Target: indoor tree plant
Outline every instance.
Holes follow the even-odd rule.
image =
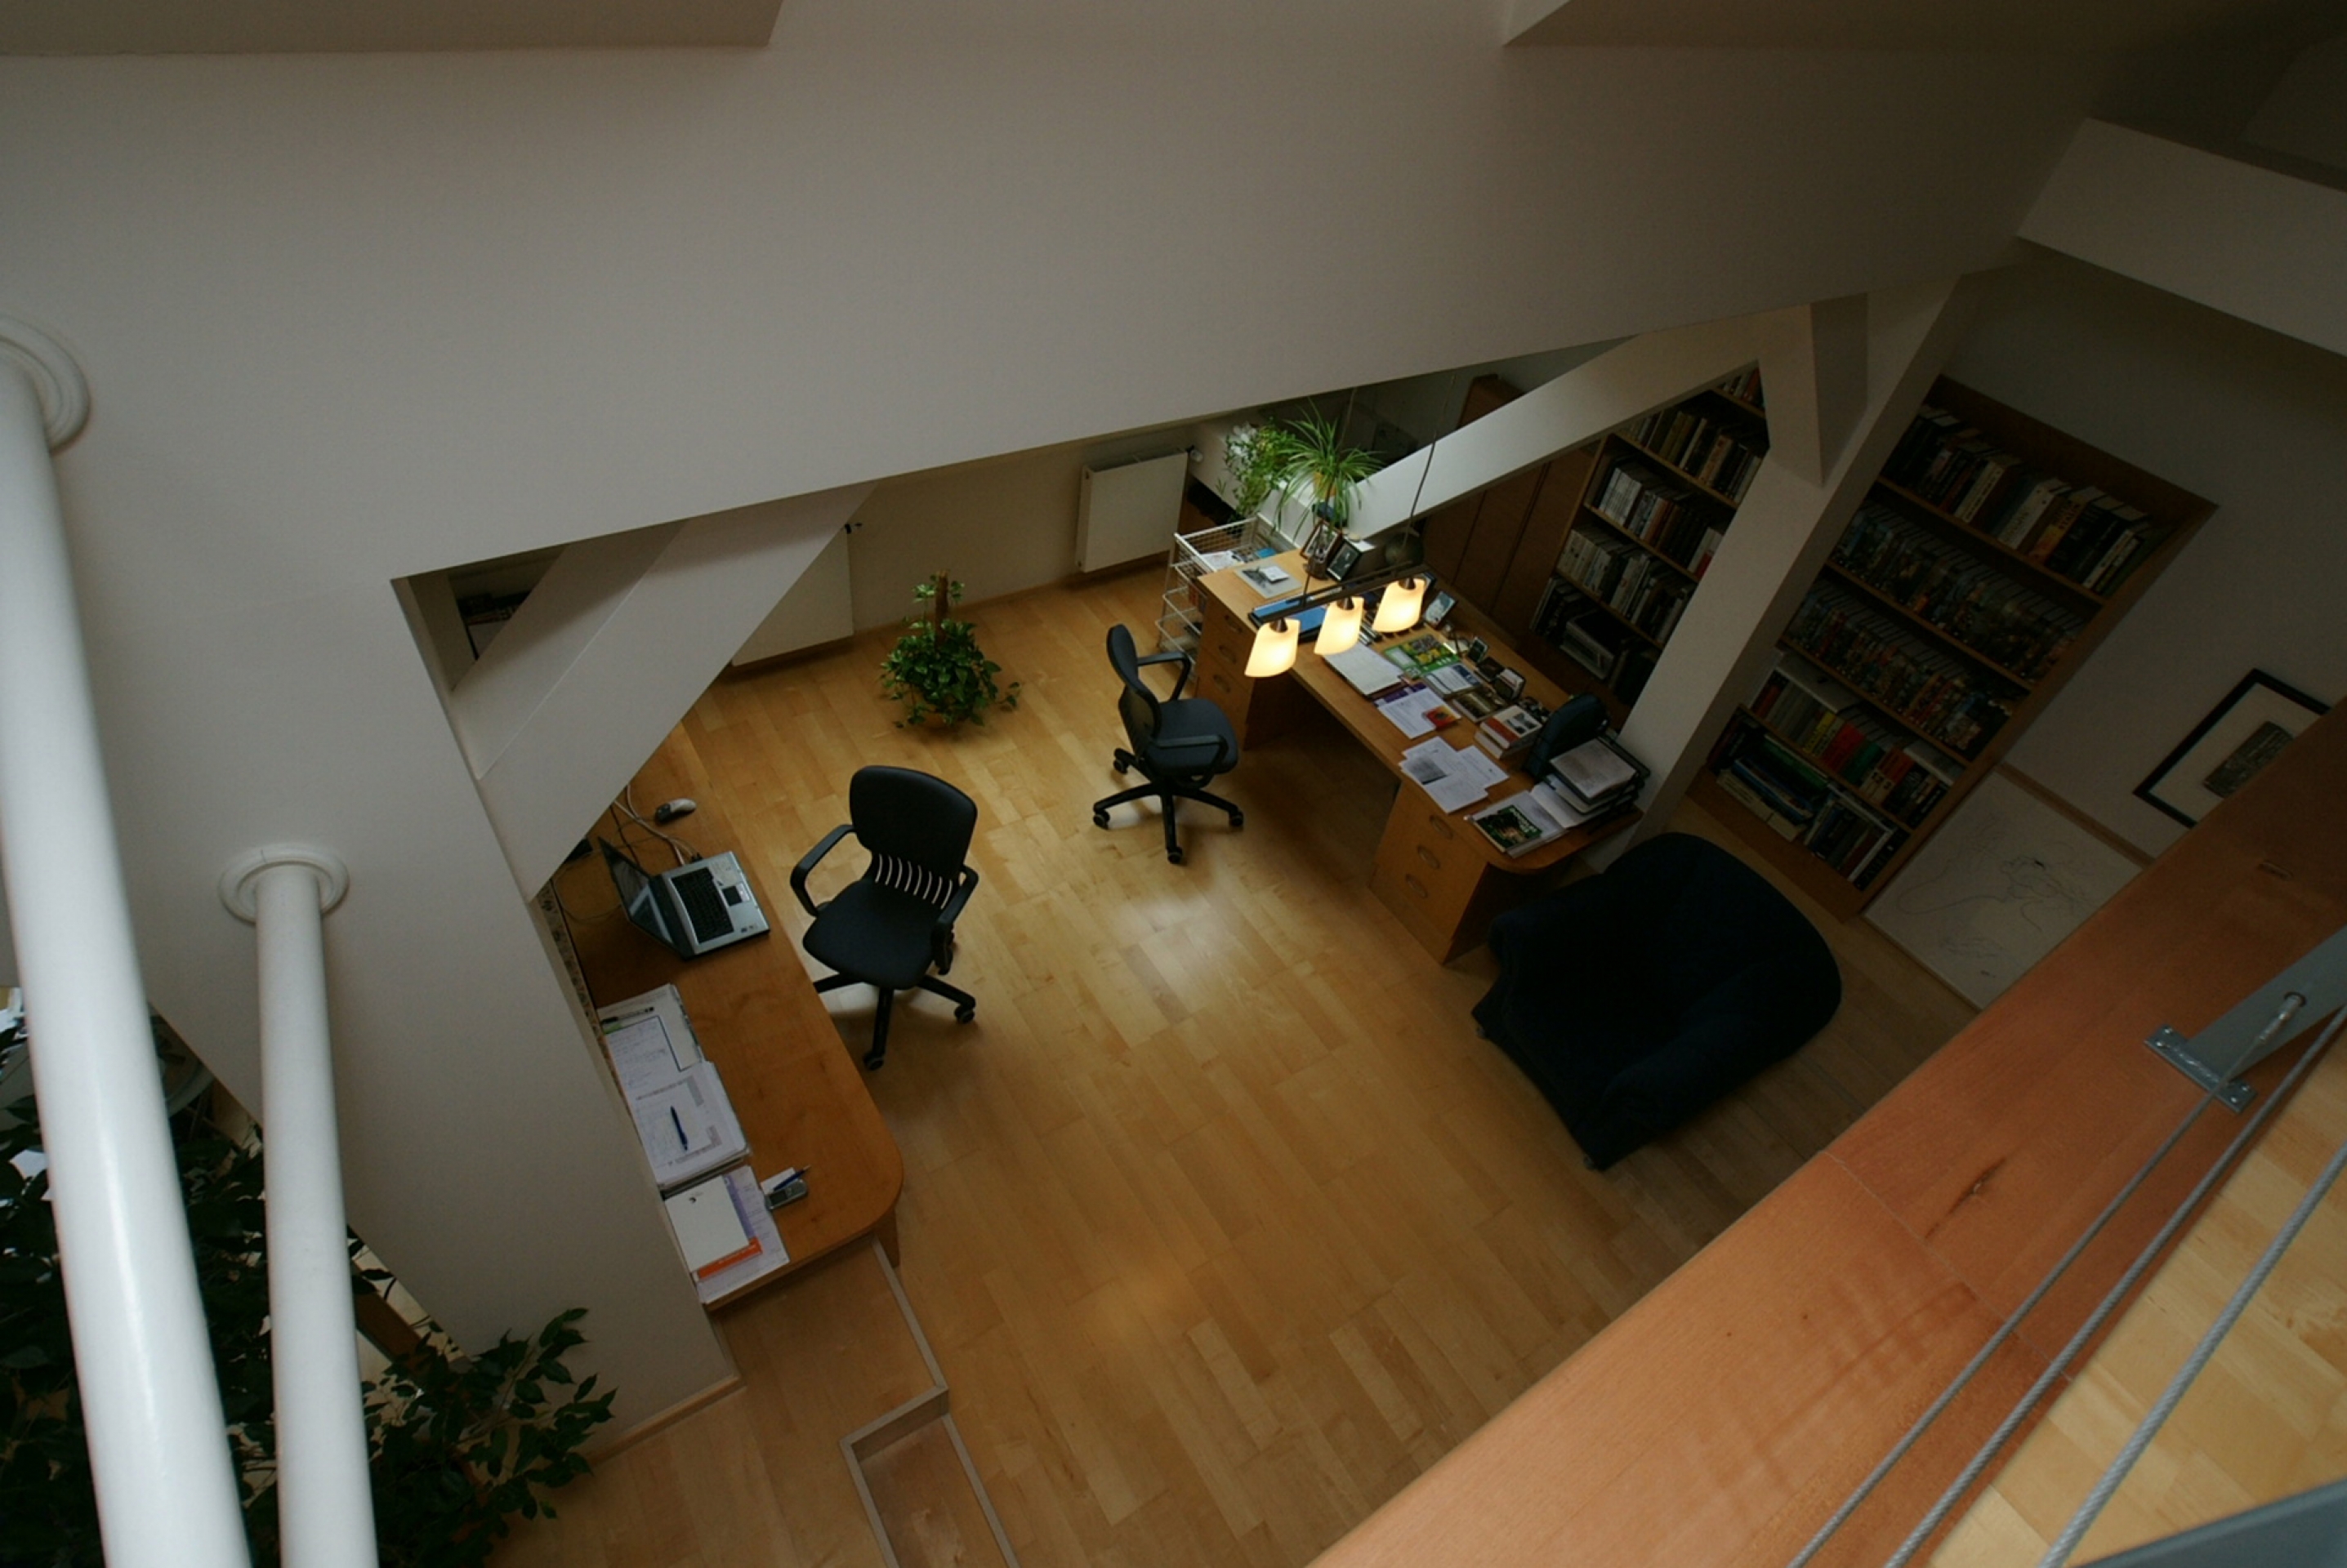
[[[1373,453],[1347,444],[1337,422],[1309,412],[1286,421],[1271,420],[1234,429],[1225,440],[1225,463],[1235,493],[1231,498],[1241,515],[1254,514],[1278,490],[1307,507],[1312,515],[1340,529],[1347,524],[1357,486],[1383,465]]]
[[[885,695],[906,705],[906,716],[899,726],[919,726],[934,714],[950,727],[969,719],[983,724],[989,708],[1016,708],[1020,684],[1014,680],[1005,691],[997,686],[1000,667],[979,649],[973,624],[950,616],[950,606],[961,598],[965,585],[942,573],[916,585],[914,595],[926,609],[907,621],[907,629],[885,657],[880,670]]]
[[[610,1419],[611,1394],[596,1395],[592,1378],[575,1385],[562,1358],[582,1340],[575,1310],[559,1315],[530,1339],[507,1338],[477,1358],[456,1357],[432,1329],[364,1390],[379,1560],[388,1568],[468,1568],[486,1562],[513,1517],[552,1512],[541,1495],[588,1471],[580,1449],[592,1428]],[[38,1124],[26,1105],[0,1134],[0,1563],[96,1568],[103,1559],[46,1170],[32,1155],[41,1147]],[[173,1118],[173,1131],[198,1277],[253,1561],[264,1568],[278,1562],[276,1464],[261,1154],[190,1109]]]

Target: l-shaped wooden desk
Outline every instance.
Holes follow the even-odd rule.
[[[1400,757],[1414,743],[1306,644],[1290,675],[1251,680],[1243,673],[1255,634],[1247,614],[1266,601],[1232,566],[1200,578],[1201,634],[1196,655],[1196,694],[1215,702],[1229,718],[1245,749],[1292,729],[1313,701],[1327,710],[1402,781],[1380,840],[1370,887],[1428,952],[1444,963],[1482,942],[1493,916],[1552,886],[1568,861],[1593,843],[1631,827],[1638,814],[1629,811],[1569,833],[1519,858],[1510,858],[1465,819],[1472,812],[1530,787],[1532,779],[1517,770],[1485,800],[1456,812],[1445,812],[1400,771]],[[1494,626],[1462,601],[1452,612],[1451,623],[1485,640],[1493,656],[1525,677],[1525,692],[1553,710],[1571,695],[1520,658]],[[1442,732],[1455,747],[1474,746],[1471,727],[1461,724]],[[1301,579],[1301,557],[1291,552],[1273,560]]]
[[[752,866],[752,883],[775,925],[771,932],[688,962],[631,925],[617,911],[617,894],[599,856],[567,865],[557,876],[582,972],[598,1008],[669,983],[676,984],[704,1054],[716,1064],[749,1144],[752,1167],[763,1178],[793,1165],[810,1168],[808,1197],[774,1213],[790,1263],[709,1304],[713,1311],[781,1281],[866,1237],[878,1237],[893,1261],[897,1253],[895,1208],[905,1177],[901,1153],[794,951],[776,901],[789,897],[786,874]],[[636,798],[650,800],[709,791],[692,789],[681,732],[672,734],[635,779]],[[706,853],[740,845],[718,809],[707,803],[677,828]],[[617,839],[617,823],[608,813],[597,831]]]

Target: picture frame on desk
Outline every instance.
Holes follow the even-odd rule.
[[[2284,683],[2261,669],[2252,669],[2133,791],[2138,798],[2189,828],[2270,763],[2302,729],[2329,712],[2330,706]]]

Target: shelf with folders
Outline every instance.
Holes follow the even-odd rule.
[[[1617,716],[1636,699],[1733,522],[1736,506],[1767,453],[1767,431],[1755,404],[1712,388],[1618,428],[1602,439],[1532,626],[1539,637],[1604,682],[1602,694]],[[1758,399],[1758,372],[1747,372],[1729,382],[1743,397]]]
[[[1952,815],[2213,510],[2212,504],[1944,378],[1937,383],[1780,637],[1778,666],[1734,715],[1692,795],[1829,910],[1845,918],[1856,914]]]

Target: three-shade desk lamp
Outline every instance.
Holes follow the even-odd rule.
[[[1359,550],[1338,531],[1324,526],[1304,551],[1305,594],[1262,606],[1248,614],[1256,632],[1244,674],[1253,679],[1285,674],[1293,667],[1297,653],[1301,617],[1312,608],[1326,606],[1312,650],[1323,658],[1347,651],[1359,643],[1368,595],[1382,587],[1370,625],[1375,635],[1385,635],[1410,629],[1419,621],[1430,576],[1419,565],[1405,565],[1348,578],[1346,570]],[[1313,589],[1312,580],[1323,575],[1337,579],[1323,588]]]

